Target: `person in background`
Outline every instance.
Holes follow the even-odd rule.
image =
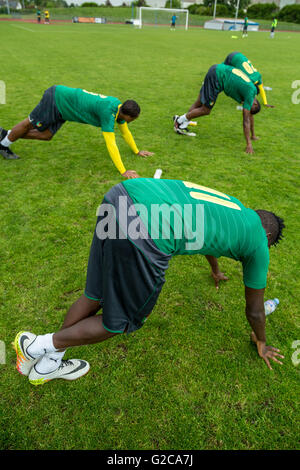
[[[171,19],[171,28],[169,29],[174,30],[175,30],[177,16],[174,14],[173,15]]]
[[[50,15],[48,10],[45,10],[44,13],[44,24],[50,24]]]
[[[247,30],[248,26],[248,19],[246,16],[244,19],[243,32],[242,38],[243,36],[243,38],[248,36]]]
[[[274,38],[275,32],[276,26],[277,28],[278,20],[275,18],[274,17],[272,22],[270,36],[272,38]]]

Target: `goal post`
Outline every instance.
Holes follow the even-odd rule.
[[[155,21],[152,17],[152,24],[157,22],[156,21],[157,15],[159,15],[161,11],[162,12],[164,13],[164,18],[168,18],[170,20],[164,20],[169,22],[170,23],[171,22],[171,18],[174,13],[183,13],[185,16],[184,24],[185,26],[185,30],[188,30],[188,28],[189,10],[185,9],[177,9],[165,8],[143,7],[139,7],[138,20],[138,25],[141,30],[142,27],[146,12],[150,12],[154,13],[155,17]]]

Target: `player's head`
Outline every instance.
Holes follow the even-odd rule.
[[[283,238],[282,231],[285,226],[283,220],[272,212],[264,210],[256,210],[256,211],[260,218],[263,226],[266,232],[268,240],[268,246],[275,245]]]
[[[251,108],[250,111],[252,115],[256,114],[260,111],[261,107],[259,101],[255,98],[254,100]]]
[[[130,122],[137,118],[139,116],[140,112],[140,108],[138,104],[138,103],[133,100],[127,100],[121,105],[119,113],[120,118],[122,114],[122,119],[125,119],[126,122]]]

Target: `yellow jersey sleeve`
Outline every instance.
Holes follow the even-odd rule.
[[[113,162],[117,168],[120,173],[122,174],[126,172],[126,170],[123,164],[118,147],[117,146],[114,132],[102,132],[108,151]]]
[[[127,122],[126,122],[122,124],[118,123],[119,128],[121,132],[122,136],[131,149],[136,155],[137,153],[138,155],[139,151],[134,140],[132,135],[128,127]]]
[[[258,84],[258,89],[259,87],[261,98],[262,96],[263,104],[265,105],[267,104],[267,100],[265,91],[263,85],[264,84],[260,84],[259,86]]]

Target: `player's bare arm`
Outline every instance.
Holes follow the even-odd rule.
[[[280,350],[271,346],[266,346],[265,321],[264,296],[264,289],[253,289],[245,286],[246,314],[247,319],[253,331],[251,335],[252,340],[256,343],[258,354],[266,363],[269,369],[272,370],[270,359],[277,363],[281,364],[283,363],[277,359],[285,357],[279,354]]]
[[[223,272],[222,273],[219,267],[217,258],[214,258],[216,257],[209,255],[205,255],[206,258],[211,267],[211,276],[213,277],[215,284],[216,290],[220,289],[219,288],[219,282],[222,280],[227,281],[228,279]]]
[[[260,139],[259,138],[259,136],[258,138],[255,134],[254,121],[254,116],[250,114],[250,123],[251,135],[251,139],[255,141]]]
[[[251,114],[249,110],[245,109],[243,109],[243,128],[244,134],[246,141],[246,150],[245,148],[246,153],[250,153],[250,154],[254,153],[254,152],[251,141],[251,134],[250,136],[251,130]]]

